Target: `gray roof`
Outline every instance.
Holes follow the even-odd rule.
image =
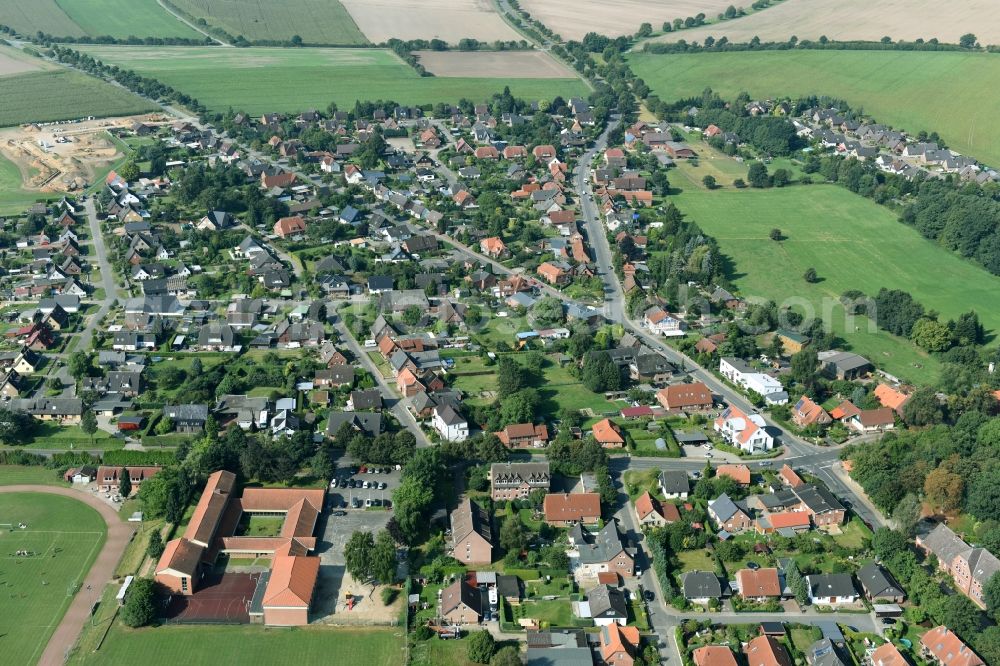
[[[737,505],[728,495],[724,493],[714,500],[710,501],[708,505],[709,510],[723,523],[740,511],[746,512]]]
[[[922,534],[918,534],[918,538],[926,549],[933,553],[939,560],[950,565],[956,557],[967,552],[971,547],[944,523],[939,523],[932,529]]]
[[[435,412],[442,421],[447,425],[456,425],[466,423],[468,422],[451,404],[444,404],[434,408]]]
[[[805,577],[811,597],[845,597],[856,596],[857,592],[851,575],[846,573],[835,573],[831,574],[814,574]]]
[[[524,463],[495,463],[491,465],[490,472],[491,481],[494,485],[507,486],[520,486],[523,482],[533,486],[548,488],[551,480],[550,467],[548,462],[528,462]]]
[[[593,664],[593,657],[591,651],[588,647],[529,648],[527,650],[526,666],[581,666],[581,664]]]
[[[579,557],[580,564],[592,564],[608,562],[614,558],[625,549],[621,537],[616,520],[610,520],[591,540],[586,537],[590,535],[581,526],[579,534],[585,539],[583,544],[578,543]]]
[[[715,573],[704,571],[693,571],[685,573],[682,577],[684,595],[687,599],[710,598],[722,598],[722,591],[721,584]]]
[[[372,436],[380,434],[382,430],[382,414],[375,412],[334,412],[329,415],[326,433],[331,436],[335,435],[343,424],[348,423],[353,427],[367,434]]]
[[[623,592],[606,584],[596,587],[588,592],[588,600],[591,612],[592,618],[627,618],[627,603]]]
[[[552,631],[534,631],[528,630],[526,640],[529,650],[533,648],[554,648],[587,647],[587,642],[585,634],[582,629],[560,629]]]
[[[453,610],[462,602],[478,614],[481,614],[481,596],[478,589],[473,587],[466,582],[464,578],[459,578],[457,581],[443,590],[440,609],[443,614],[447,614]]]
[[[207,420],[208,412],[208,406],[205,404],[183,404],[179,405],[168,405],[163,408],[163,413],[169,418],[175,421],[198,421],[203,422]]]
[[[824,638],[810,645],[807,651],[806,656],[807,662],[812,666],[846,666],[847,663],[842,656],[837,648],[829,638]]]
[[[874,563],[870,563],[857,571],[857,578],[863,588],[872,599],[881,598],[893,598],[906,596],[904,592],[888,571]]]
[[[381,408],[382,404],[382,394],[376,389],[369,389],[371,390],[352,391],[350,395],[352,405],[355,410],[364,410]]]
[[[473,532],[477,533],[488,543],[493,544],[493,532],[489,514],[469,498],[464,498],[451,514],[452,541],[457,543]]]
[[[690,491],[689,478],[687,472],[680,470],[662,470],[660,477],[660,484],[661,488],[665,494],[672,494],[687,493]]]

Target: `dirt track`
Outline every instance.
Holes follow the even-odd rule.
[[[67,653],[75,643],[85,623],[90,617],[90,609],[100,599],[105,586],[112,578],[116,567],[135,530],[132,526],[122,521],[115,510],[91,494],[81,490],[52,486],[15,485],[0,487],[0,493],[35,492],[55,494],[78,500],[97,510],[105,520],[108,528],[107,540],[62,619],[50,638],[38,662],[38,666],[62,666]]]

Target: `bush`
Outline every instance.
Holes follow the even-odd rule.
[[[150,625],[155,619],[156,615],[155,606],[156,591],[154,582],[150,579],[144,578],[135,578],[130,587],[121,614],[122,622],[131,628],[135,628]]]
[[[155,529],[151,535],[149,543],[147,547],[147,553],[151,559],[158,559],[162,554],[164,550],[164,544],[159,529]]]
[[[399,593],[399,592],[396,588],[388,587],[384,587],[381,592],[381,598],[383,605],[388,606],[392,604],[395,600]]]
[[[426,641],[434,636],[434,632],[426,625],[421,625],[417,626],[413,633],[415,640],[420,641]]]
[[[472,634],[469,639],[467,647],[467,655],[469,660],[475,663],[488,664],[494,653],[496,648],[493,636],[487,631],[479,631]]]

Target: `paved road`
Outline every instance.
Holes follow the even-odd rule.
[[[106,522],[108,531],[107,538],[93,565],[87,573],[64,616],[50,638],[38,662],[38,666],[61,666],[65,661],[66,656],[75,643],[85,623],[89,620],[92,607],[101,597],[106,584],[112,580],[115,569],[135,531],[132,525],[122,522],[115,510],[92,494],[81,490],[52,486],[15,485],[0,487],[0,493],[29,492],[39,492],[59,495],[83,502],[98,511]]]
[[[405,399],[401,398],[383,377],[380,371],[343,322],[342,318],[338,316],[334,324],[342,339],[361,364],[375,379],[382,395],[383,401],[402,426],[410,430],[416,438],[417,446],[426,447],[432,444],[407,407]]]

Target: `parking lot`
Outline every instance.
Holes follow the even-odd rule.
[[[338,468],[334,481],[336,485],[332,485],[327,492],[331,508],[345,510],[362,509],[374,506],[388,506],[391,502],[392,492],[398,487],[400,479],[400,471],[393,466],[384,465],[371,467],[345,464],[343,468]]]
[[[368,500],[389,500],[392,492],[398,485],[400,472],[394,469],[389,473],[377,474],[352,470],[359,468],[345,461],[338,461],[337,487],[330,487],[328,495],[328,508],[324,512],[320,522],[317,552],[321,560],[320,578],[314,611],[320,622],[354,624],[389,623],[398,617],[398,609],[395,604],[389,607],[383,605],[376,588],[374,595],[370,584],[356,582],[345,570],[344,548],[351,535],[357,531],[368,531],[376,534],[385,528],[392,514],[390,510],[373,506],[365,510],[364,503]],[[386,489],[363,488],[363,481],[371,482],[386,483]],[[349,593],[355,596],[353,608],[348,612],[346,597]],[[354,479],[356,488],[344,487],[344,483]],[[359,501],[361,508],[351,508],[354,499]]]

